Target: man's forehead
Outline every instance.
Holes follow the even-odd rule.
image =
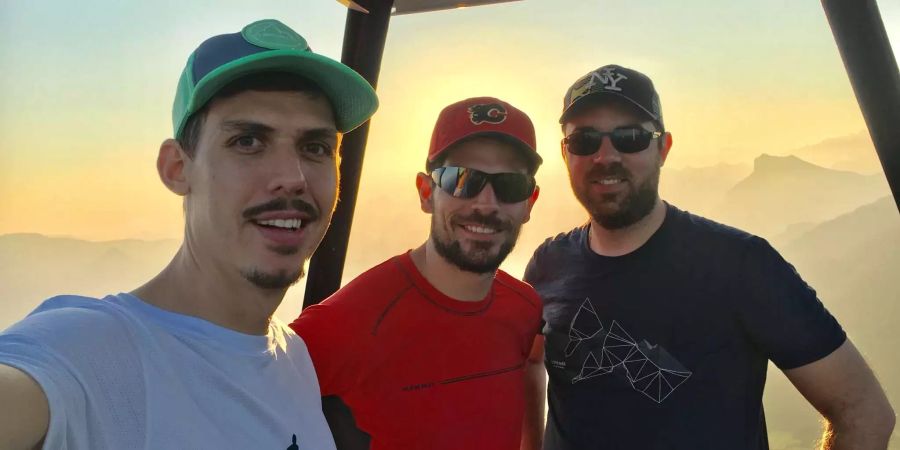
[[[584,105],[569,116],[564,125],[565,130],[594,126],[599,122],[613,122],[619,125],[630,124],[643,124],[654,120],[634,105],[622,100],[614,99],[605,99],[602,101],[597,101]]]
[[[214,128],[223,131],[250,127],[267,128],[271,131],[302,133],[312,130],[327,131],[334,136],[338,133],[330,103],[322,96],[310,96],[300,92],[270,92],[246,91],[229,98],[218,99],[209,105],[208,122]]]
[[[507,166],[511,169],[518,169],[527,170],[528,165],[527,157],[523,154],[523,150],[518,148],[512,143],[492,137],[478,136],[454,145],[449,149],[443,165],[456,165],[463,166],[479,164],[498,164]]]

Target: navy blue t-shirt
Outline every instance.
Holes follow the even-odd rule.
[[[546,450],[637,449],[768,449],[762,398],[768,359],[785,371],[826,357],[847,339],[843,330],[793,268],[765,240],[667,205],[666,217],[660,229],[640,248],[625,256],[607,257],[591,252],[588,242],[589,224],[547,240],[535,252],[524,274],[544,301],[549,413],[544,446]]]

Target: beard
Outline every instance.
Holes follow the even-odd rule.
[[[300,269],[294,272],[288,272],[283,270],[275,273],[269,273],[263,272],[255,268],[241,271],[241,275],[248,281],[259,288],[267,290],[280,290],[288,288],[299,281],[305,274],[302,266]]]
[[[588,180],[605,176],[620,176],[631,186],[624,194],[620,193],[601,194],[599,198],[592,197],[590,193],[590,181],[582,186],[577,186],[574,180],[570,179],[573,191],[577,199],[587,211],[594,221],[606,229],[613,230],[621,229],[636,223],[651,213],[658,199],[658,189],[660,174],[660,168],[658,164],[653,172],[642,182],[638,184],[632,184],[633,178],[621,163],[614,163],[607,166],[597,166],[588,173],[583,179]]]
[[[459,240],[452,240],[447,230],[440,227],[436,219],[436,215],[432,215],[430,239],[433,243],[438,254],[445,259],[462,270],[479,274],[495,272],[515,246],[521,226],[514,226],[509,222],[504,222],[497,217],[496,213],[488,217],[477,212],[463,219],[468,223],[473,222],[500,231],[507,231],[509,237],[500,244],[495,254],[490,251],[496,244],[492,242],[486,242],[472,241],[468,251],[463,250],[462,245]]]

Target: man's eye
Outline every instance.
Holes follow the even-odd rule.
[[[236,144],[243,147],[252,147],[258,144],[259,140],[252,136],[241,136],[236,140]]]
[[[323,143],[308,143],[303,146],[303,151],[308,154],[312,156],[321,157],[329,156],[333,154],[333,150],[331,146]]]
[[[231,146],[242,152],[249,153],[261,151],[263,143],[260,139],[252,135],[244,135],[234,138],[231,142]]]

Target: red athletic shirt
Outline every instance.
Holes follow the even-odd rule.
[[[455,300],[441,293],[424,278],[407,253],[390,259],[364,273],[322,303],[306,309],[291,326],[306,342],[316,370],[323,396],[337,395],[351,408],[358,427],[371,435],[371,450],[425,449],[434,450],[484,449],[498,450],[519,448],[524,410],[524,366],[540,326],[541,300],[530,286],[501,271],[496,274],[490,293],[482,301],[466,302]]]

